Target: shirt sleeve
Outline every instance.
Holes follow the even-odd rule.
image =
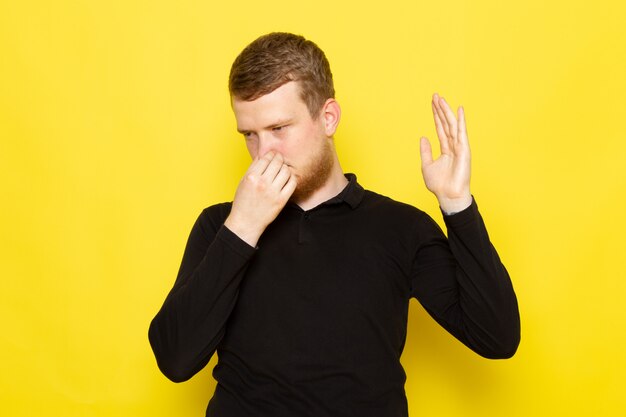
[[[161,308],[150,324],[148,336],[159,367],[163,374],[173,381],[180,382],[187,380],[206,366],[223,336],[226,322],[236,303],[240,283],[255,250],[222,224],[225,216],[217,215],[215,206],[203,211],[195,223],[190,233],[175,284],[167,296]]]
[[[447,239],[436,223],[426,215],[417,232],[420,240],[414,262],[411,280],[412,296],[416,297],[430,315],[450,333],[475,352],[487,358],[498,359],[511,357],[517,349],[520,339],[520,320],[517,299],[508,273],[491,242],[475,201],[468,208],[452,215],[443,215],[448,232]]]

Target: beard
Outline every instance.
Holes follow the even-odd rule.
[[[320,147],[319,152],[312,157],[305,166],[301,169],[299,174],[296,174],[297,181],[297,185],[291,199],[295,201],[300,201],[305,200],[326,183],[332,171],[334,159],[331,142],[325,139],[324,146]]]

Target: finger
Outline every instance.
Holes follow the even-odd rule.
[[[280,153],[276,153],[270,162],[267,166],[265,170],[261,175],[265,176],[267,178],[272,182],[273,181],[283,165],[283,157]]]
[[[446,121],[445,114],[439,103],[440,98],[436,92],[433,96],[432,104],[434,109],[434,111],[439,119],[440,123],[445,134],[445,136],[450,137],[449,127]],[[440,139],[441,141],[441,136]]]
[[[431,105],[433,111],[438,139],[439,139],[440,149],[441,154],[445,154],[449,153],[449,136],[445,130],[444,125],[441,120],[433,102]]]
[[[439,103],[444,113],[445,120],[448,125],[448,131],[452,134],[452,139],[456,139],[457,131],[457,121],[454,113],[448,104],[443,97],[440,97]]]
[[[287,199],[293,194],[297,186],[297,181],[295,175],[290,175],[289,179],[281,191],[281,195]]]
[[[458,121],[459,119],[458,128],[458,134],[457,136],[460,141],[466,144],[468,143],[468,137],[467,133],[465,116],[464,112],[464,108],[461,106],[459,106],[458,111]]]
[[[284,164],[283,164],[280,169],[275,178],[274,179],[273,185],[277,187],[280,191],[284,186],[288,181],[291,175],[291,171],[288,165]]]
[[[255,159],[249,168],[248,172],[251,174],[256,174],[261,175],[266,169],[276,154],[272,150],[261,157],[257,159]]]
[[[420,142],[420,151],[422,166],[423,167],[431,164],[433,160],[432,155],[432,149],[429,140],[425,137],[421,137]]]

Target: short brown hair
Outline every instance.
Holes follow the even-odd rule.
[[[279,32],[275,32],[261,36],[246,47],[235,60],[231,68],[229,79],[229,89],[231,97],[235,97],[242,100],[251,101],[271,92],[289,81],[297,81],[300,85],[300,96],[307,106],[312,118],[316,119],[323,105],[328,98],[334,98],[335,94],[330,66],[323,51],[313,42],[295,34]]]

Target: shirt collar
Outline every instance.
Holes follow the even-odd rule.
[[[357,182],[356,174],[350,173],[346,173],[345,176],[348,180],[348,184],[344,188],[338,195],[328,200],[325,204],[333,204],[343,202],[347,203],[354,210],[360,203],[363,197],[364,191],[363,187]]]

